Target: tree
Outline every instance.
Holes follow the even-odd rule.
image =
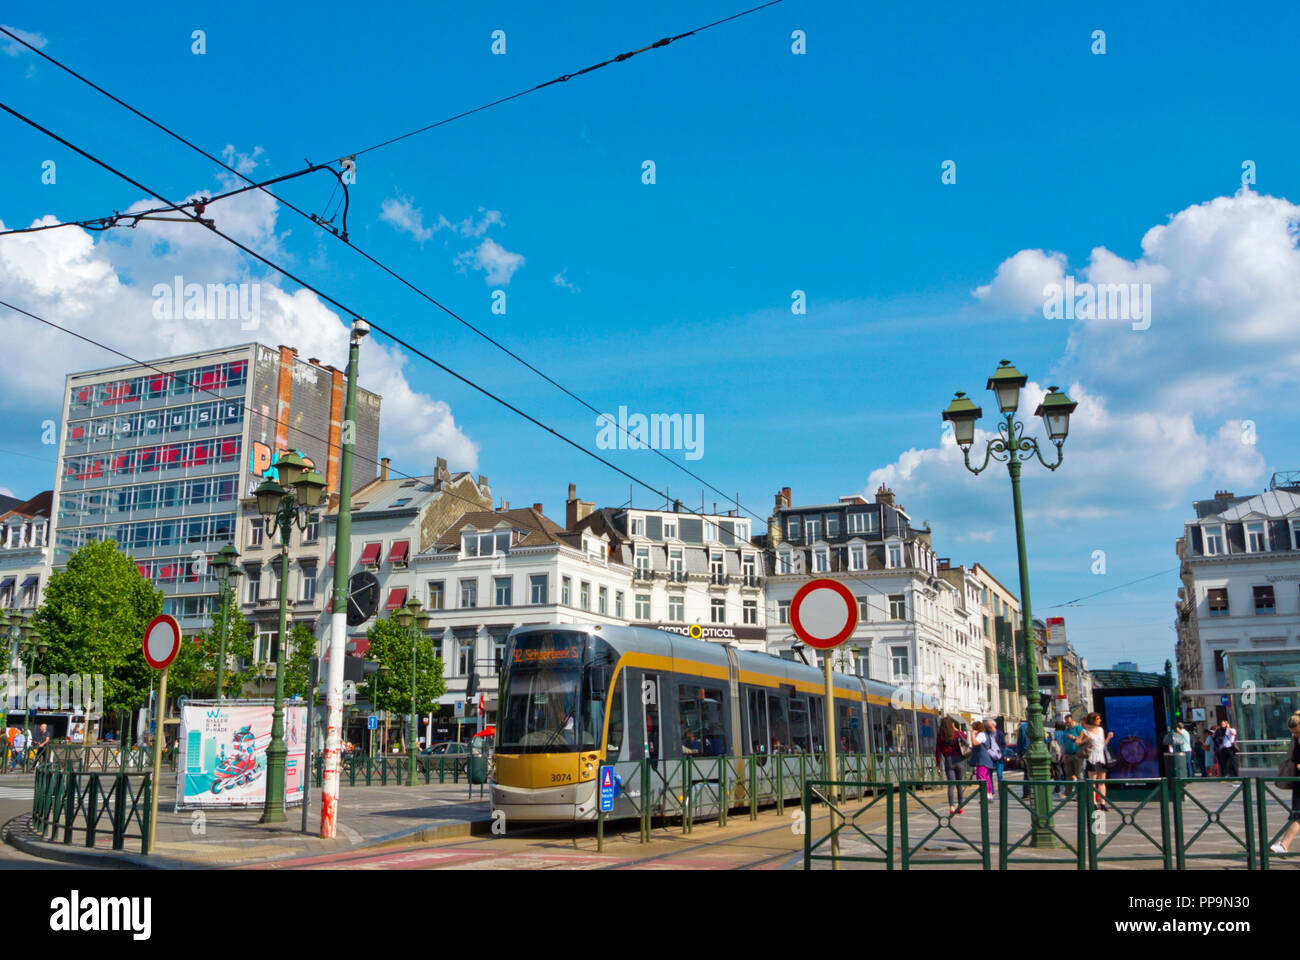
[[[48,652],[36,658],[33,669],[46,674],[90,674],[103,676],[104,712],[133,710],[144,704],[156,675],[144,659],[141,646],[148,622],[162,611],[164,595],[139,574],[133,558],[118,551],[116,541],[94,541],[70,555],[65,569],[55,571],[50,578],[42,605],[33,619],[48,646]]]
[[[294,623],[290,635],[289,654],[284,664],[284,695],[288,698],[296,696],[306,697],[308,691],[310,660],[315,655],[317,641],[313,632],[304,622]]]
[[[220,607],[212,611],[213,626],[185,640],[169,672],[169,693],[176,695],[185,694],[191,697],[216,698],[216,668],[220,652]],[[227,585],[223,602],[228,603],[226,623],[226,648],[227,662],[223,682],[226,697],[239,697],[243,687],[255,674],[256,668],[252,661],[252,629],[238,608],[234,587]],[[243,670],[234,669],[241,661],[245,666]]]
[[[388,670],[379,672],[371,678],[375,686],[374,706],[378,709],[401,715],[407,714],[411,707],[412,634],[417,627],[402,628],[393,618],[377,620],[369,632],[370,648],[368,658],[386,666]],[[416,644],[416,713],[429,712],[446,689],[442,661],[436,657],[432,639],[421,632]]]

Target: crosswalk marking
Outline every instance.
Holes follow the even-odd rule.
[[[0,786],[0,799],[31,799],[35,793],[33,787]]]

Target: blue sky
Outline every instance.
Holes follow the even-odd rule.
[[[1295,448],[1297,144],[1291,38],[1300,18],[1292,4],[1262,5],[1251,18],[1212,4],[898,7],[791,1],[360,157],[349,224],[354,241],[601,409],[703,415],[703,458],[685,465],[765,517],[777,488],[792,486],[796,503],[823,502],[889,481],[915,520],[930,520],[941,556],[987,566],[1013,587],[1017,576],[1005,472],[968,477],[941,442],[939,412],[958,388],[993,409],[982,383],[1004,355],[1041,387],[1056,383],[1086,399],[1061,470],[1025,469],[1034,613],[1066,616],[1071,639],[1095,666],[1130,658],[1153,670],[1172,654],[1173,546],[1194,498],[1262,489],[1273,470],[1300,468]],[[105,5],[9,2],[2,23],[40,37],[47,51],[214,153],[228,146],[261,178],[320,162],[745,8],[744,2],[652,4],[317,5],[260,10],[255,24],[218,3]],[[179,272],[196,281],[260,280],[292,295],[297,289],[190,226],[99,235],[71,229],[0,241],[0,291],[15,303],[144,357],[249,338],[229,326],[162,327],[149,316],[149,287]],[[363,382],[386,395],[384,443],[398,470],[427,473],[437,455],[488,475],[498,495],[561,515],[568,482],[600,505],[627,501],[627,480],[377,337],[363,360]],[[320,287],[592,449],[595,417],[289,211],[248,197],[212,211],[218,223]],[[214,165],[6,40],[0,43],[1,99],[172,198],[223,189]],[[0,488],[26,495],[52,485],[53,449],[41,444],[41,421],[57,416],[62,373],[113,361],[10,314],[0,321],[15,352],[1,392]],[[145,200],[139,192],[5,115],[0,216],[6,228],[101,215]],[[1153,283],[1151,329],[1044,319],[1039,282],[1058,276]],[[309,296],[270,298],[262,338],[341,362],[343,324]],[[620,466],[698,508],[700,484],[647,451],[602,451]],[[324,176],[285,187],[293,203],[321,212],[331,191]],[[1070,609],[1053,605],[1163,571],[1172,572]],[[806,291],[807,314],[791,314],[792,291]],[[807,54],[792,54],[792,30],[806,31]],[[493,30],[506,31],[506,55],[491,54]],[[506,291],[506,315],[491,313],[493,290]],[[956,184],[940,183],[943,161],[956,162]],[[206,54],[192,53],[192,31],[206,31]],[[41,183],[42,161],[53,159],[57,183]],[[1250,160],[1257,180],[1242,192],[1242,162]],[[1092,54],[1094,30],[1105,30],[1105,55]],[[655,162],[656,183],[642,183],[643,161]]]

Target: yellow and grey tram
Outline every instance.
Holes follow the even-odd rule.
[[[599,766],[610,763],[625,787],[609,817],[637,816],[642,757],[650,764],[650,809],[664,811],[663,795],[682,790],[672,772],[688,754],[702,771],[717,770],[723,758],[758,757],[765,768],[819,755],[825,750],[825,686],[822,671],[804,664],[646,628],[605,625],[567,624],[520,627],[509,636],[499,696],[492,803],[510,819],[555,821],[592,820],[597,816]],[[933,754],[938,717],[935,702],[925,697],[906,698],[901,710],[893,686],[838,672],[834,675],[837,748],[843,754]],[[798,776],[784,776],[781,792],[791,799],[799,794]]]

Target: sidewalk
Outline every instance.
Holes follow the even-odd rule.
[[[46,840],[30,828],[29,815],[17,817],[4,826],[4,841],[28,854],[71,864],[159,869],[214,869],[328,854],[392,843],[426,842],[486,833],[490,827],[490,800],[486,787],[481,801],[476,786],[471,801],[467,785],[367,786],[340,785],[338,836],[332,840],[319,839],[319,791],[312,787],[307,834],[301,833],[301,806],[288,807],[286,824],[260,825],[261,808],[249,809],[172,812],[174,781],[162,784],[155,851],[146,857],[139,853],[139,840],[128,840],[126,851],[112,851],[110,837],[101,829],[94,849],[84,847],[85,833],[75,830],[71,844]]]

